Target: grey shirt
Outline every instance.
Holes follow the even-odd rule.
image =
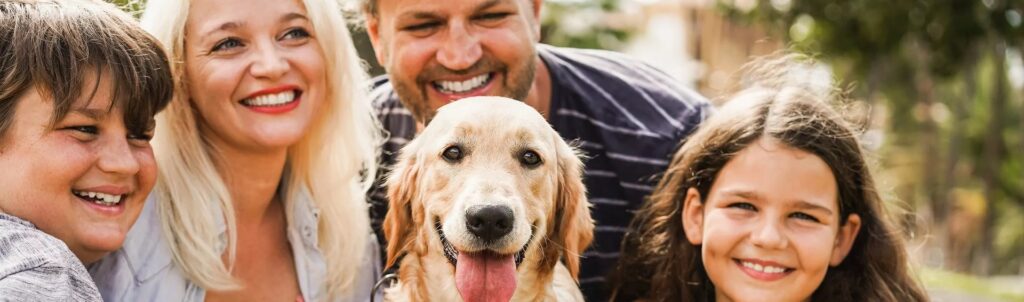
[[[170,248],[163,233],[156,205],[157,201],[151,194],[137,222],[130,232],[122,248],[88,267],[105,301],[165,301],[200,302],[205,300],[205,290],[188,279],[180,267],[174,264]],[[318,246],[318,211],[306,193],[295,200],[295,208],[287,219],[288,227],[288,237],[292,250],[301,293],[304,301],[327,301],[327,290],[324,286],[327,276],[327,265]],[[354,288],[346,297],[341,297],[336,301],[368,301],[374,284],[381,271],[376,237],[372,233],[367,233],[366,259],[358,260],[361,264]],[[222,233],[219,245],[223,249],[226,245],[226,227],[221,219],[218,226]]]
[[[38,229],[31,223],[17,217],[0,213],[0,301],[101,301],[97,289],[82,263],[69,249],[64,242]]]

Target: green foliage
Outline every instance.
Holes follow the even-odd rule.
[[[592,1],[557,0],[544,2],[542,21],[542,42],[553,45],[566,47],[600,49],[621,49],[629,39],[636,29],[628,24],[610,22],[608,17],[617,13],[621,10],[621,0],[600,0]]]

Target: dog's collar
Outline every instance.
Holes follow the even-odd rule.
[[[406,255],[406,253],[402,251],[397,257],[394,263],[383,271],[381,279],[377,281],[372,290],[370,298],[370,302],[375,302],[376,294],[380,288],[386,284],[386,287],[390,287],[397,283],[398,279],[398,274],[400,267],[401,262]]]

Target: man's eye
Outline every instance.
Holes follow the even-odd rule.
[[[404,28],[403,29],[403,30],[408,31],[423,31],[432,29],[438,27],[442,23],[438,22],[427,22],[423,23],[420,23],[411,25]]]
[[[483,14],[476,19],[492,21],[493,20],[500,20],[505,18],[510,15],[512,14],[508,13],[490,13],[486,14]]]
[[[218,42],[211,50],[211,52],[216,52],[230,49],[243,46],[243,44],[238,39],[232,38],[228,38]]]

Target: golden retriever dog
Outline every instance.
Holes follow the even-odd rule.
[[[501,97],[472,97],[443,106],[425,129],[402,150],[397,164],[388,179],[390,207],[384,221],[384,231],[388,241],[387,266],[399,265],[397,283],[385,291],[385,300],[392,301],[582,301],[583,297],[578,287],[579,256],[592,240],[593,223],[581,178],[582,164],[575,150],[566,143],[537,111],[521,102]]]

